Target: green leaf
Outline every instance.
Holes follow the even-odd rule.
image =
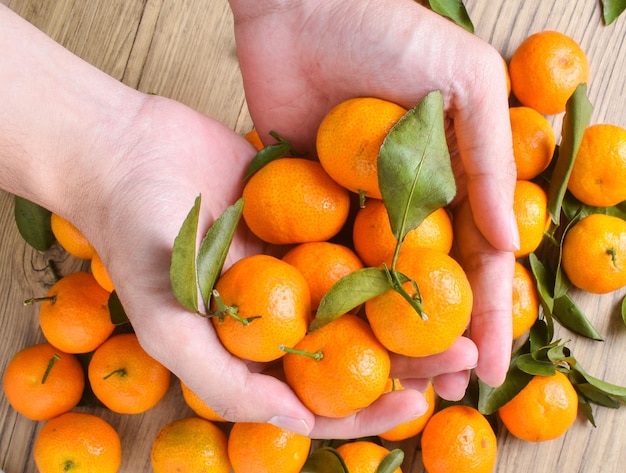
[[[438,90],[430,93],[400,119],[390,131],[383,142],[379,152],[378,161],[379,183],[384,203],[389,215],[392,231],[397,241],[402,242],[409,231],[415,228],[433,211],[450,203],[456,194],[456,186],[445,135],[442,94]]]
[[[514,363],[508,371],[504,382],[498,387],[491,387],[479,380],[479,395],[478,410],[485,415],[492,414],[515,397],[532,379],[533,375],[520,370]]]
[[[40,251],[45,251],[49,249],[56,240],[50,226],[51,212],[37,204],[18,196],[15,196],[14,203],[14,214],[17,227],[19,232],[24,240],[32,247]]]
[[[244,205],[244,201],[241,197],[236,203],[228,207],[215,221],[208,231],[201,243],[197,258],[197,271],[198,285],[206,308],[209,308],[212,291],[217,280],[220,275],[227,256],[238,224],[241,218]]]
[[[300,471],[300,473],[348,473],[346,465],[338,452],[333,447],[319,447],[312,452],[308,457],[304,465]]]
[[[534,352],[538,350],[542,347],[547,346],[551,342],[552,336],[547,325],[546,321],[541,319],[537,319],[531,328],[529,336],[529,341],[530,345],[529,350],[530,352]]]
[[[603,338],[586,316],[569,295],[566,294],[554,300],[554,305],[552,314],[559,324],[575,333],[594,340],[602,341]]]
[[[568,99],[562,125],[562,135],[558,158],[550,182],[548,193],[548,209],[552,220],[555,224],[559,225],[562,204],[571,172],[584,132],[588,125],[593,108],[587,97],[587,84],[579,84],[572,96]]]
[[[452,20],[455,23],[470,32],[474,34],[474,26],[471,20],[462,0],[429,0],[430,7],[437,13]]]
[[[534,253],[529,254],[529,261],[531,269],[537,283],[537,287],[540,301],[548,328],[549,339],[551,339],[553,335],[552,313],[554,305],[553,291],[554,285],[554,277]]]
[[[404,459],[404,451],[399,448],[396,448],[392,450],[385,456],[376,470],[376,473],[393,473],[401,466]]]
[[[588,401],[601,406],[616,409],[620,407],[620,404],[610,396],[606,394],[594,386],[588,383],[584,383],[582,384],[577,384],[576,388],[586,399]]]
[[[335,283],[322,299],[318,308],[316,316],[311,325],[311,330],[317,329],[355,308],[372,298],[382,294],[394,287],[385,269],[370,267],[356,271],[345,276]],[[409,281],[406,277],[399,275],[401,282]]]
[[[198,196],[195,200],[194,204],[183,223],[174,242],[170,270],[170,278],[174,294],[179,303],[188,310],[198,313],[198,288],[196,264],[196,248],[199,216],[201,201],[201,196]]]
[[[578,401],[578,406],[579,410],[583,413],[588,420],[593,426],[594,427],[596,427],[595,418],[594,420],[593,412],[590,405],[584,396],[579,396]]]
[[[626,0],[602,0],[603,16],[606,25],[610,25],[614,21],[626,10]]]
[[[552,362],[536,360],[531,354],[526,354],[519,357],[516,361],[516,365],[519,369],[525,373],[532,375],[550,376],[555,374],[556,370],[555,366]]]
[[[246,180],[252,176],[256,172],[270,162],[283,157],[289,153],[292,149],[290,141],[285,140],[274,132],[270,132],[270,135],[278,140],[277,142],[265,147],[258,152],[250,163],[244,175],[244,180]]]
[[[578,364],[571,368],[576,371],[583,376],[586,381],[593,386],[598,389],[602,392],[606,394],[617,398],[622,402],[626,402],[626,388],[618,385],[612,384],[594,377],[589,374]]]
[[[625,295],[622,299],[621,304],[621,314],[622,320],[626,326],[626,297]]]
[[[112,291],[108,299],[108,307],[110,315],[111,322],[115,325],[122,325],[130,322],[129,320],[116,291]]]

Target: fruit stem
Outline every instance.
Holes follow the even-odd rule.
[[[404,288],[399,278],[398,273],[394,268],[390,269],[384,264],[384,268],[386,272],[393,290],[400,294],[414,309],[423,320],[428,320],[428,317],[423,309],[421,296],[418,285],[414,280],[410,280],[411,283],[415,292],[415,296],[411,296]]]
[[[113,371],[107,375],[102,378],[105,380],[117,374],[118,375],[121,377],[127,376],[126,375],[127,373],[125,369],[123,368],[121,368]]]
[[[323,351],[319,350],[313,353],[308,351],[292,348],[281,344],[279,345],[279,349],[288,353],[298,355],[307,356],[319,362],[323,359]]]
[[[50,360],[42,378],[41,384],[45,383],[50,373],[52,368],[57,361],[60,360],[61,356],[55,353]]]
[[[74,469],[74,463],[71,461],[69,460],[65,462],[63,471],[66,472],[68,472]]]
[[[364,208],[366,205],[366,195],[365,191],[361,190],[360,189],[358,193],[359,199],[359,208]]]
[[[261,316],[254,316],[245,318],[238,315],[238,307],[234,305],[230,306],[225,304],[218,291],[213,288],[212,294],[215,300],[216,304],[216,310],[207,316],[212,317],[217,317],[220,322],[223,322],[225,315],[229,316],[240,322],[243,326],[247,326],[251,322],[256,319],[261,318]]]
[[[620,269],[617,263],[617,252],[615,248],[613,247],[610,248],[606,250],[606,252],[611,258],[611,261],[613,265],[616,269]]]
[[[52,295],[54,296],[47,296],[35,298],[32,298],[25,300],[23,304],[26,306],[29,306],[39,302],[44,302],[48,301],[53,303],[56,302],[56,295]]]

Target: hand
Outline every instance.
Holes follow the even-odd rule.
[[[230,0],[234,14],[237,46],[249,108],[255,125],[263,138],[272,129],[292,142],[296,150],[315,154],[315,132],[324,115],[337,103],[354,96],[376,96],[411,108],[430,91],[440,89],[444,96],[450,148],[459,192],[452,206],[460,257],[473,288],[475,300],[469,333],[478,348],[479,356],[476,373],[487,384],[497,386],[503,381],[510,360],[511,340],[511,288],[514,259],[512,253],[517,244],[517,230],[512,212],[512,199],[516,175],[512,153],[504,65],[498,53],[485,42],[418,4],[404,0],[366,1],[260,1]],[[461,397],[469,374],[457,372],[454,364],[437,384],[447,387],[438,393],[453,398]]]

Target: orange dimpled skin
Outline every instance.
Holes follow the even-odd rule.
[[[378,173],[377,162],[379,150],[390,129],[406,114],[407,110],[397,104],[376,98],[368,97],[360,97],[347,100],[335,106],[325,117],[318,128],[316,146],[319,159],[324,168],[332,178],[344,187],[355,193],[364,193],[366,197],[382,199],[378,181]]]
[[[337,234],[346,222],[349,213],[350,199],[348,191],[335,182],[324,170],[319,162],[300,158],[281,158],[267,164],[253,175],[244,186],[243,193],[244,204],[243,217],[250,230],[260,239],[273,244],[289,244],[328,240]]]
[[[512,338],[516,339],[530,329],[538,317],[540,304],[537,284],[530,270],[525,267],[517,260],[514,269],[512,307]]]
[[[108,301],[110,293],[99,284],[90,272],[78,271],[63,277],[52,286],[41,303],[39,317],[41,330],[48,341],[60,350],[75,354],[91,352],[103,343],[114,331],[115,325],[111,322]]]
[[[626,200],[626,129],[615,125],[607,124],[596,124],[586,128],[578,152],[574,161],[568,184],[568,188],[575,197],[587,205],[603,207],[616,205]]]
[[[567,101],[573,93],[578,85],[589,81],[589,66],[587,58],[584,52],[574,40],[565,34],[555,31],[546,31],[532,34],[522,42],[513,54],[509,66],[509,70],[513,95],[524,105],[532,108],[543,114],[549,115],[561,113],[565,111]]]
[[[187,417],[175,420],[162,427],[153,442],[151,453],[151,465],[154,473],[196,472],[231,473],[231,465],[228,458],[227,445],[227,438],[224,432],[217,426],[208,420],[198,417]]]
[[[229,352],[241,358],[253,361],[264,362],[273,361],[286,354],[280,349],[280,345],[292,346],[296,344],[306,333],[311,316],[310,291],[303,275],[294,267],[287,263],[269,255],[255,255],[238,260],[218,279],[215,288],[226,305],[236,307],[238,317],[243,318],[257,317],[246,324],[226,314],[223,318],[213,317],[212,321],[220,341]]]
[[[91,244],[79,229],[70,222],[57,214],[52,213],[50,223],[52,232],[60,245],[64,249],[70,254],[80,259],[89,259],[93,256],[94,249]]]
[[[390,266],[396,247],[396,240],[392,232],[388,214],[383,201],[375,199],[368,199],[364,207],[360,208],[356,215],[353,226],[353,241],[356,252],[365,264],[369,266],[380,266],[383,262]],[[401,252],[409,252],[417,248],[433,248],[448,254],[453,244],[453,230],[450,216],[444,208],[439,208],[426,217],[418,227],[409,231],[402,243]]]
[[[235,422],[230,432],[228,442],[228,452],[234,473],[299,473],[307,459],[311,445],[311,439],[307,437],[286,430],[267,423],[253,423]]]
[[[135,414],[145,412],[158,404],[168,391],[171,377],[169,370],[143,350],[134,332],[112,336],[94,352],[88,367],[88,378],[94,394],[106,407],[115,412],[125,414]]]
[[[284,358],[284,369],[287,382],[305,405],[314,413],[323,416],[336,418],[351,415],[370,405],[383,393],[389,376],[390,366],[389,354],[376,338],[365,321],[353,314],[345,314],[307,335],[293,348],[310,354],[321,352],[322,358],[318,360],[304,354],[288,353]]]
[[[427,424],[422,434],[421,442],[423,463],[428,473],[492,473],[497,455],[497,440],[492,428],[487,420],[479,411],[472,407],[461,405],[453,405],[439,411],[433,415]]]
[[[383,446],[368,440],[360,440],[342,444],[337,449],[344,462],[349,473],[376,473],[382,461],[391,451]],[[398,467],[391,473],[402,473],[402,469]]]
[[[531,107],[511,107],[509,110],[513,143],[513,150],[517,173],[517,178],[526,180],[533,179],[548,167],[553,157],[556,145],[556,138],[551,125],[545,117]]]
[[[612,292],[626,286],[626,221],[618,217],[602,214],[592,214],[575,223],[567,232],[563,241],[562,250],[562,266],[569,280],[577,287],[591,293],[602,294]]]
[[[301,244],[293,248],[284,255],[282,259],[296,268],[303,274],[309,286],[311,295],[311,308],[316,311],[321,300],[328,290],[339,280],[345,276],[363,268],[363,264],[357,255],[347,246],[329,242],[311,242]]]
[[[527,256],[538,248],[543,240],[544,232],[548,229],[550,222],[550,216],[547,209],[548,201],[547,195],[543,188],[534,182],[526,180],[518,180],[515,187],[513,209],[517,224],[520,240],[520,248],[514,252],[515,258],[521,258]]]
[[[41,343],[22,349],[9,361],[3,376],[3,388],[7,400],[16,411],[33,420],[48,420],[72,409],[79,403],[84,389],[84,373],[81,364],[74,355],[61,352],[48,343]]]
[[[461,266],[450,255],[431,249],[421,248],[409,253],[401,254],[397,262],[397,270],[417,283],[426,320],[422,318],[412,306],[396,290],[391,290],[366,302],[365,307],[366,316],[376,336],[387,349],[395,353],[415,357],[420,357],[440,353],[448,349],[465,330],[469,321],[473,302],[473,296],[469,282]],[[404,286],[410,296],[415,294],[411,282],[406,282]]]
[[[498,410],[500,418],[509,432],[520,439],[532,442],[539,442],[554,439],[562,435],[572,426],[576,419],[578,410],[578,396],[569,379],[560,371],[556,371],[554,376],[536,376],[510,401]]]
[[[99,473],[116,473],[120,468],[122,461],[122,447],[120,438],[117,432],[110,424],[100,417],[92,414],[73,412],[68,412],[52,419],[45,423],[38,434],[33,447],[33,457],[40,473],[80,472]]]

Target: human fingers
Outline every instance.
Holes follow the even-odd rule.
[[[436,392],[440,397],[449,401],[458,401],[462,399],[466,393],[470,377],[470,371],[468,370],[443,374],[433,379],[433,386]]]
[[[427,402],[420,391],[405,388],[401,390],[384,394],[371,405],[355,414],[346,417],[335,419],[324,417],[316,417],[315,426],[310,435],[314,438],[329,438],[340,439],[357,438],[375,435],[388,430],[401,423],[422,415],[428,407]]]
[[[490,386],[498,386],[504,381],[510,360],[512,333],[512,284],[515,258],[512,253],[494,248],[476,227],[469,203],[464,201],[455,212],[454,227],[455,234],[464,236],[458,242],[459,255],[463,266],[472,287],[474,301],[469,333],[470,337],[477,346],[479,355],[476,373],[480,379]]]
[[[165,365],[208,405],[226,420],[237,422],[268,422],[304,435],[309,435],[315,423],[314,417],[285,383],[274,377],[258,372],[252,372],[244,361],[230,355],[220,343],[209,321],[195,314],[180,311],[174,307],[165,307],[161,317],[135,320],[134,326],[140,341],[148,353]]]
[[[478,351],[476,346],[472,340],[466,337],[459,337],[449,349],[442,353],[430,356],[417,358],[404,356],[395,354],[391,354],[391,377],[403,379],[427,379],[448,373],[452,373],[471,369],[476,366],[478,359]]]

